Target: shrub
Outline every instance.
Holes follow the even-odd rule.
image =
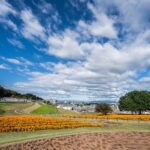
[[[100,112],[105,115],[107,115],[107,114],[112,112],[112,110],[109,104],[102,103],[104,104],[97,104],[95,108],[96,113],[97,112]]]

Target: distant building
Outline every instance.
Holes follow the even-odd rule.
[[[24,99],[18,98],[4,97],[5,98],[1,98],[0,101],[1,102],[31,102],[31,100],[29,99]]]
[[[75,105],[73,106],[73,110],[80,112],[94,112],[95,110],[95,104],[87,105],[83,104],[85,105]]]
[[[62,108],[66,110],[73,110],[73,107],[70,105],[58,105],[57,108]]]

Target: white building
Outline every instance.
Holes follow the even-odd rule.
[[[29,99],[24,99],[18,98],[4,97],[5,98],[1,98],[0,101],[3,102],[31,102],[31,100]]]
[[[73,110],[73,107],[71,106],[59,105],[58,104],[57,108],[62,108],[66,110]]]

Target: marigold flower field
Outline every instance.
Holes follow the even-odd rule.
[[[40,116],[6,116],[0,117],[0,132],[12,132],[27,131],[31,131],[49,129],[58,129],[69,128],[88,127],[101,127],[104,125],[97,123],[91,123],[83,121],[75,120],[74,118],[101,119],[113,119],[132,120],[137,120],[150,121],[150,115],[126,115],[112,114],[106,115],[86,114],[82,114],[80,115],[64,115],[64,117],[62,118],[56,118]]]
[[[87,127],[102,127],[102,125],[100,124],[84,122],[79,121],[75,120],[59,118],[54,118],[39,116],[6,116],[4,117],[0,117],[0,132],[13,132],[26,131],[30,131],[46,129],[57,129],[70,128]]]
[[[82,115],[64,115],[64,117],[69,118],[82,118],[97,119],[115,119],[130,120],[137,120],[150,121],[150,115],[129,115],[131,114],[127,115],[129,114],[123,115],[125,114],[114,114],[104,115],[100,115],[92,114],[94,115],[90,114],[84,114]]]

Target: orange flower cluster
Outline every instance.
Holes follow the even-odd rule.
[[[84,114],[82,115],[64,115],[64,117],[69,118],[85,118],[89,119],[87,118],[92,119],[115,119],[130,120],[137,120],[150,121],[150,115],[134,115],[124,114],[126,115],[122,114],[116,114],[102,115],[96,115],[88,114]]]
[[[102,127],[102,125],[101,124],[91,123],[83,122],[75,120],[66,119],[60,118],[54,118],[38,116],[10,116],[6,117],[0,117],[0,132],[4,132],[25,131],[30,131],[46,129],[56,129],[69,128],[86,127]]]

